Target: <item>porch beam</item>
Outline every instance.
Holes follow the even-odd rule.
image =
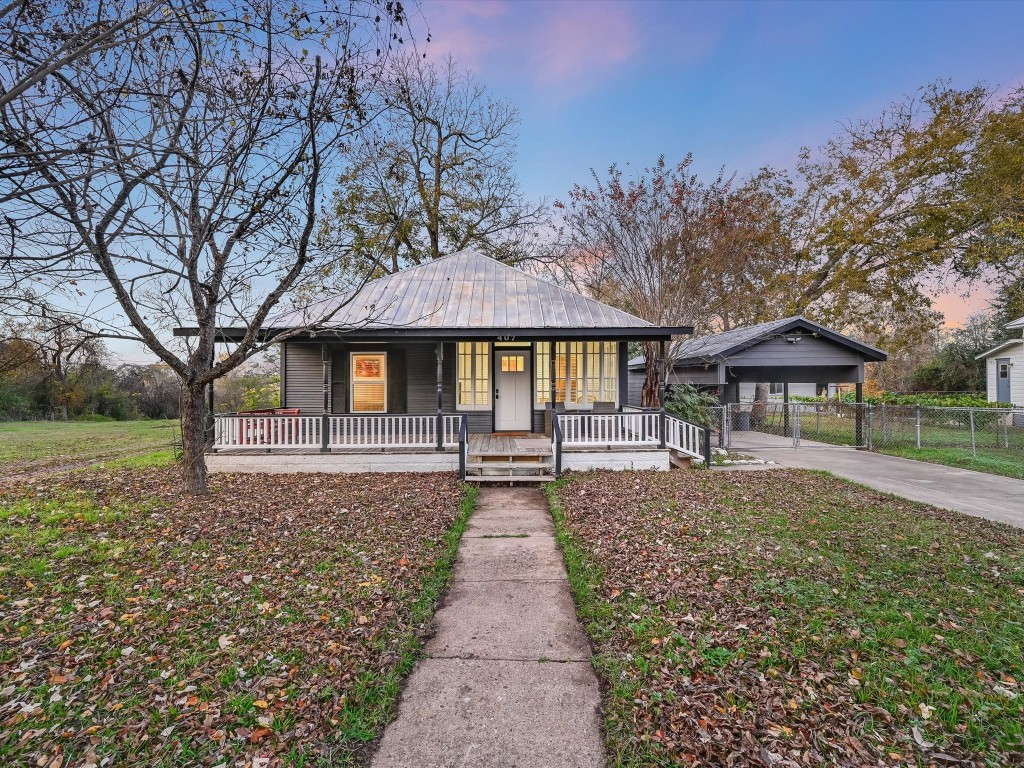
[[[320,450],[323,454],[329,452],[330,436],[330,374],[331,354],[330,349],[327,343],[322,343],[321,346],[323,369],[322,379],[323,393],[322,412],[320,428],[321,440]]]
[[[666,342],[662,339],[659,343],[659,404],[660,408],[659,425],[659,445],[662,449],[666,447],[666,422],[665,401],[667,386],[667,371],[666,348]]]
[[[549,405],[551,416],[552,432],[556,411],[556,356],[555,358],[557,345],[556,341],[552,340],[547,343],[549,343]]]
[[[790,436],[790,417],[789,404],[790,400],[789,393],[789,382],[783,382],[783,401],[784,407],[783,411],[784,421],[784,436]]]

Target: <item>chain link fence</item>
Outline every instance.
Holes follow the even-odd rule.
[[[829,447],[840,446],[884,450],[951,448],[970,450],[973,456],[984,454],[1011,457],[1018,456],[1024,463],[1024,409],[930,407],[912,405],[860,404],[837,402],[807,403],[768,403],[731,404],[718,409],[718,428],[714,440],[721,449],[737,450],[776,447]]]

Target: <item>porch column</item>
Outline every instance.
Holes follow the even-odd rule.
[[[436,451],[443,451],[444,438],[443,429],[444,424],[443,413],[443,342],[438,341],[435,345],[436,367],[436,404],[437,408],[436,423]]]
[[[783,382],[783,399],[784,407],[783,411],[784,419],[784,436],[790,436],[790,424],[789,401],[789,382]]]
[[[554,420],[556,416],[555,398],[556,396],[556,363],[555,356],[557,343],[553,340],[549,342],[549,398],[550,420],[552,435],[554,434]]]
[[[321,428],[321,452],[329,452],[330,436],[330,380],[331,352],[328,345],[325,341],[321,346],[323,371],[322,376],[322,405]]]
[[[856,445],[858,449],[864,444],[863,435],[863,382],[857,382],[855,386],[856,398]]]
[[[667,386],[667,371],[666,348],[666,342],[663,340],[659,342],[659,403],[660,407],[659,422],[659,444],[661,448],[666,448],[666,421],[665,402]]]

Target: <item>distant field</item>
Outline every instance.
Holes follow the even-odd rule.
[[[0,465],[6,473],[20,473],[64,467],[72,467],[100,461],[127,460],[156,453],[158,458],[169,458],[172,454],[172,433],[177,426],[177,420],[148,420],[123,422],[14,422],[0,423]]]

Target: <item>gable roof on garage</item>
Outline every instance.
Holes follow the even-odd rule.
[[[729,331],[686,339],[674,345],[671,356],[676,367],[697,366],[724,362],[748,349],[768,340],[789,335],[811,335],[826,339],[860,354],[865,362],[881,362],[887,360],[887,353],[844,334],[837,332],[808,319],[801,315],[734,329]],[[639,369],[645,365],[643,356],[629,360],[630,369]]]

